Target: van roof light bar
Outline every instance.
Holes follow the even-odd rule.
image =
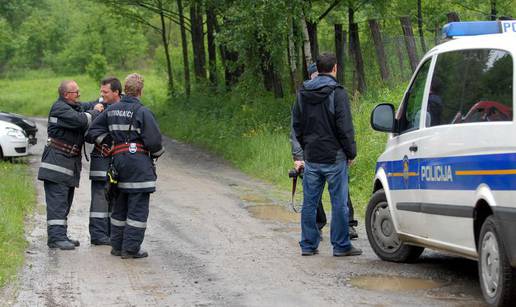
[[[449,38],[459,36],[470,36],[491,34],[504,33],[516,33],[516,20],[509,20],[505,21],[485,21],[463,22],[452,22],[445,25],[442,30],[443,38]]]

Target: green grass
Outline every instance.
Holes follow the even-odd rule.
[[[24,219],[33,209],[35,202],[35,189],[33,183],[32,175],[30,174],[28,165],[22,162],[16,163],[0,162],[0,263],[0,287],[15,276],[18,268],[22,265],[24,258],[24,251],[27,245],[24,235]]]

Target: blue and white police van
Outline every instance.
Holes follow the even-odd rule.
[[[412,78],[396,113],[392,104],[379,104],[371,114],[371,125],[375,130],[389,132],[386,148],[377,161],[373,194],[366,210],[366,228],[369,241],[376,254],[383,260],[398,262],[413,262],[425,248],[438,249],[478,261],[479,277],[482,293],[488,304],[495,306],[516,305],[516,124],[514,116],[516,89],[516,21],[494,21],[490,22],[457,22],[446,25],[443,30],[446,41],[429,51],[422,59]]]

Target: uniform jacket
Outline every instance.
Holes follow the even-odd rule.
[[[92,108],[97,103],[78,103],[74,104],[66,102],[61,96],[52,106],[49,114],[47,131],[48,137],[69,145],[75,146],[80,150],[84,143],[84,135],[93,120],[100,112]],[[42,155],[42,159],[38,174],[38,179],[61,183],[71,187],[78,187],[80,178],[81,164],[81,154],[77,155],[71,155],[63,152],[47,144]]]
[[[297,96],[292,112],[292,126],[294,133],[291,138],[295,137],[301,146],[304,154],[304,160],[309,162],[333,164],[337,161],[354,159],[356,155],[356,145],[354,137],[354,130],[348,97],[344,89],[331,75],[320,74],[312,80],[305,81]],[[293,155],[296,155],[293,147]]]
[[[95,119],[87,135],[88,141],[94,143],[101,144],[104,140],[106,136],[110,135],[115,145],[136,143],[142,144],[149,154],[139,152],[131,153],[128,151],[117,154],[112,157],[114,166],[118,173],[118,188],[125,193],[154,192],[157,178],[152,158],[160,156],[164,151],[161,141],[161,135],[156,119],[150,110],[143,106],[138,98],[129,96],[124,96],[119,103],[111,105],[108,109]]]
[[[111,147],[113,143],[110,135],[107,135],[101,142],[100,144],[96,144],[93,148],[90,155],[90,172],[89,179],[99,181],[107,181],[107,172],[111,158],[105,155],[103,155],[101,151],[99,151],[98,147],[103,148],[107,150]],[[102,103],[105,110],[112,104]]]

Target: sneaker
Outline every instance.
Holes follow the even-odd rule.
[[[110,251],[111,255],[116,256],[121,256],[121,250],[116,249],[112,248],[111,253]]]
[[[68,238],[67,238],[70,243],[71,243],[76,247],[80,246],[80,242],[77,240],[72,239]]]
[[[111,245],[110,238],[106,237],[96,240],[91,240],[91,244],[94,245]]]
[[[308,250],[302,251],[301,255],[304,256],[312,256],[318,254],[319,254],[319,253],[318,249],[314,249],[316,250]]]
[[[75,245],[71,242],[67,240],[61,240],[63,241],[48,242],[47,244],[49,248],[58,248],[62,250],[71,250],[75,249]]]
[[[358,235],[354,227],[353,226],[349,226],[349,234],[350,240],[354,240],[358,239]]]
[[[140,249],[138,252],[121,251],[121,258],[123,259],[142,258],[148,257],[148,253],[147,252]]]
[[[352,256],[357,256],[362,254],[362,250],[354,247],[355,246],[351,246],[350,250],[346,251],[335,251],[334,249],[333,256],[337,257]]]

